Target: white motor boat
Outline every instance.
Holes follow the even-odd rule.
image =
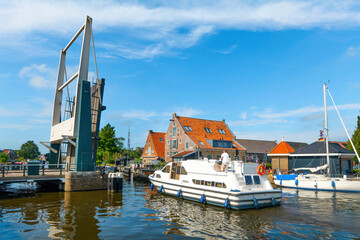
[[[159,192],[177,197],[214,205],[222,206],[233,209],[245,209],[256,208],[281,205],[282,190],[274,189],[265,175],[261,175],[265,171],[259,171],[259,165],[254,163],[245,163],[238,161],[232,161],[229,167],[223,171],[219,171],[219,167],[216,163],[216,160],[209,160],[205,158],[204,160],[190,160],[174,163],[168,163],[162,170],[158,170],[149,176],[151,183],[151,188],[156,187]]]

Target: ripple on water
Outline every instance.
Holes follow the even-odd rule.
[[[0,236],[5,239],[52,238],[75,239],[117,239],[125,238],[148,239],[182,239],[186,238],[201,239],[251,239],[258,238],[281,239],[294,239],[303,238],[308,239],[321,238],[325,239],[342,238],[357,238],[360,227],[360,201],[359,194],[355,194],[303,191],[296,191],[283,189],[283,205],[279,207],[251,210],[236,211],[167,196],[151,190],[148,183],[140,182],[125,181],[122,193],[109,193],[105,191],[78,192],[68,193],[59,192],[51,193],[31,193],[24,197],[9,198],[0,200]]]

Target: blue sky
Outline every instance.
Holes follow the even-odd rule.
[[[149,129],[156,131],[166,131],[173,111],[179,115],[218,120],[224,119],[238,138],[280,140],[284,135],[286,140],[312,142],[316,140],[323,120],[323,102],[321,82],[330,81],[328,85],[347,127],[352,135],[360,107],[360,4],[356,1],[148,1],[0,1],[0,148],[18,148],[29,139],[37,142],[49,140],[54,90],[60,52],[84,22],[86,14],[92,17],[99,76],[106,79],[104,100],[107,110],[103,113],[102,126],[109,122],[116,127],[117,135],[125,138],[130,124],[132,147],[143,146]],[[346,141],[346,135],[334,110],[331,106],[329,112],[330,140]],[[67,66],[68,76],[77,71],[81,41],[77,41],[67,56]],[[91,58],[90,77],[94,76],[94,64]]]

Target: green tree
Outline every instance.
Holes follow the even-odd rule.
[[[98,164],[104,161],[108,162],[112,159],[114,154],[122,151],[124,138],[121,137],[119,138],[116,137],[115,128],[113,125],[112,127],[109,123],[101,129],[99,133],[99,135],[100,139],[98,143],[97,156],[97,161],[96,161]]]
[[[9,159],[9,155],[5,153],[0,153],[0,162],[2,163],[6,163]]]
[[[24,158],[25,159],[33,159],[37,158],[40,154],[38,146],[34,143],[35,142],[30,140],[23,144],[22,145],[19,151],[19,156]]]
[[[358,116],[357,119],[357,125],[355,129],[351,139],[358,153],[360,153],[360,116]],[[352,151],[354,151],[354,150],[349,140],[347,143],[347,148]],[[356,156],[355,155],[353,159],[355,163],[358,163],[358,160]]]

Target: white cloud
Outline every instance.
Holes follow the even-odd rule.
[[[104,44],[110,46],[117,46],[115,54],[132,59],[149,59],[155,56],[166,54],[174,49],[191,47],[195,44],[204,36],[218,31],[231,29],[256,31],[261,30],[306,29],[317,28],[333,29],[344,28],[348,29],[360,26],[360,3],[354,0],[342,1],[302,1],[298,0],[286,1],[215,1],[207,2],[191,0],[184,2],[175,1],[169,2],[135,2],[127,1],[119,2],[114,0],[96,1],[72,1],[68,0],[62,1],[46,1],[35,0],[31,1],[0,1],[1,6],[0,13],[0,22],[4,22],[0,27],[0,44],[6,44],[8,39],[19,39],[23,42],[33,41],[34,35],[49,34],[58,38],[62,37],[68,39],[73,35],[84,21],[84,16],[89,15],[94,19],[94,33],[106,33],[110,30],[122,31],[133,38],[129,41],[140,43],[132,49],[123,42],[123,37],[115,37]],[[47,40],[40,37],[41,41],[52,44]],[[235,45],[229,50],[222,53],[229,54]],[[103,56],[114,57],[110,54],[102,53]]]
[[[31,64],[30,66],[26,66],[21,69],[18,75],[22,78],[29,78],[29,85],[32,85],[31,86],[39,89],[44,88],[50,88],[54,87],[54,83],[56,78],[56,70],[48,67],[46,64],[36,65],[38,64]]]
[[[198,115],[203,114],[203,111],[198,110],[191,108],[175,108],[174,107],[175,111],[170,111],[162,112],[151,111],[140,109],[134,109],[126,111],[119,111],[111,113],[107,116],[111,119],[116,120],[140,120],[149,121],[156,118],[171,118],[173,112],[174,113],[175,112],[177,115],[187,117],[192,117]]]
[[[300,108],[283,112],[277,112],[279,113],[273,112],[268,112],[264,113],[260,112],[256,113],[253,113],[254,116],[265,119],[287,118],[298,117],[299,117],[324,111],[323,107],[315,106],[306,106],[301,108]],[[337,106],[339,110],[355,110],[360,109],[360,104],[358,103],[354,103],[356,104],[347,104],[339,105]],[[333,111],[336,109],[332,106],[330,106],[329,108],[328,106],[328,111]]]
[[[232,45],[231,47],[225,50],[219,51],[221,54],[227,55],[233,52],[237,47],[237,45]]]
[[[346,53],[346,54],[350,56],[354,56],[358,55],[359,51],[360,53],[360,48],[359,46],[357,47],[351,46],[347,48]]]
[[[0,128],[5,129],[12,129],[25,130],[33,128],[35,126],[28,124],[14,124],[2,123],[1,125],[0,123]]]

